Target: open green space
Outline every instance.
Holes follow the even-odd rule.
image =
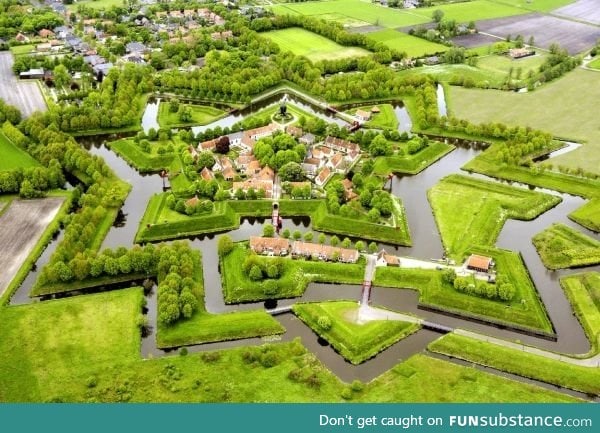
[[[587,272],[568,276],[560,279],[561,286],[565,291],[570,302],[591,343],[591,347],[590,354],[597,354],[600,349],[600,273],[596,272]]]
[[[449,175],[428,191],[428,195],[447,255],[458,260],[462,260],[466,251],[475,246],[493,246],[507,218],[531,220],[556,205],[561,201],[559,197],[493,182],[476,179],[460,175]]]
[[[369,51],[359,47],[344,47],[329,39],[301,28],[287,28],[289,29],[278,30],[262,33],[263,36],[267,37],[279,45],[282,51],[291,51],[293,54],[307,57],[310,61],[331,60],[368,55]]]
[[[505,55],[496,55],[492,54],[477,58],[477,68],[497,74],[499,74],[504,81],[510,72],[512,79],[517,80],[525,79],[530,71],[537,72],[542,64],[546,59],[546,55],[542,54],[538,54],[534,56],[530,56],[519,59],[513,59]]]
[[[398,129],[398,120],[395,114],[393,106],[390,104],[378,104],[374,105],[368,105],[355,107],[345,112],[354,116],[358,109],[372,113],[369,121],[365,124],[366,126],[378,129]],[[376,113],[370,112],[373,107],[379,108],[380,112]]]
[[[407,10],[401,9],[385,8],[377,4],[365,2],[358,0],[333,0],[329,1],[291,3],[271,6],[271,10],[278,15],[293,14],[315,16],[319,17],[325,15],[336,22],[352,24],[356,25],[356,21],[362,21],[369,24],[392,28],[422,24],[432,21],[432,12],[438,8],[444,12],[444,17],[463,23],[471,21],[523,14],[528,11],[510,5],[484,0],[478,0],[467,2],[449,4],[426,8],[411,9]]]
[[[302,295],[310,282],[359,284],[363,281],[365,263],[362,259],[356,264],[349,264],[277,257],[257,256],[248,249],[246,242],[235,244],[235,248],[231,252],[221,259],[221,273],[224,296],[227,303],[234,303],[296,297]],[[243,268],[246,257],[255,256],[257,263],[262,264],[266,267],[271,264],[277,264],[282,270],[277,278],[269,278],[257,281],[250,278]]]
[[[550,132],[559,137],[585,142],[586,144],[570,152],[560,155],[545,162],[557,167],[561,165],[575,170],[580,169],[591,173],[600,174],[600,131],[597,120],[596,105],[600,95],[600,73],[578,69],[532,92],[522,93],[452,87],[450,91],[449,106],[452,115],[462,119],[467,119],[473,123],[500,122],[510,125],[528,126]]]
[[[188,104],[180,104],[191,108],[191,119],[188,121],[182,121],[179,116],[178,112],[171,112],[169,106],[169,102],[161,102],[159,106],[158,117],[158,123],[163,128],[172,128],[199,125],[206,125],[213,122],[226,114],[226,112],[215,107],[202,105]]]
[[[596,58],[587,64],[587,67],[598,70],[600,70],[600,57],[599,57],[597,58]]]
[[[20,168],[27,168],[40,166],[40,163],[31,156],[24,150],[18,147],[9,140],[4,134],[0,132],[0,171],[8,170],[12,170]]]
[[[122,7],[123,5],[122,0],[82,0],[71,4],[67,6],[68,9],[73,10],[77,10],[77,6],[83,6],[88,7],[94,9],[108,9],[114,6]]]
[[[600,199],[593,199],[578,209],[569,214],[569,218],[581,225],[591,230],[596,232],[600,232]]]
[[[449,47],[420,38],[392,29],[387,29],[367,34],[369,38],[382,43],[390,48],[406,53],[408,57],[416,58],[443,52],[447,51]]]
[[[490,299],[458,291],[442,278],[442,272],[435,270],[388,267],[377,268],[373,285],[388,287],[417,290],[420,294],[419,303],[423,305],[459,315],[476,318],[493,323],[498,323],[519,328],[540,331],[545,334],[553,332],[552,326],[533,283],[520,255],[510,251],[493,248],[480,248],[471,249],[470,253],[479,254],[493,258],[496,264],[497,278],[505,278],[510,285],[515,289],[515,293],[510,301],[503,301],[498,298]]]
[[[600,263],[600,242],[570,227],[563,224],[553,224],[552,226],[534,236],[533,242],[545,266],[550,269],[557,269],[592,265]]]
[[[348,301],[340,301],[336,302],[310,303],[295,304],[293,308],[294,313],[316,333],[327,341],[346,359],[354,364],[359,364],[373,357],[391,345],[415,332],[421,327],[417,324],[394,320],[381,320],[358,323],[357,318],[359,307],[356,302]]]
[[[17,45],[10,47],[10,49],[11,53],[15,56],[24,55],[28,55],[33,51],[35,51],[36,45],[37,44],[27,44],[23,45]]]
[[[78,375],[80,395],[84,393],[86,378],[106,366],[134,360],[139,357],[140,343],[140,323],[143,297],[141,288],[125,290],[0,309],[0,351],[3,355],[0,364],[0,401],[44,401],[53,397],[63,395],[64,390]]]
[[[454,334],[448,334],[429,345],[428,349],[432,351],[511,373],[587,393],[591,395],[600,395],[600,369],[575,365],[519,350],[504,347],[499,345]]]
[[[108,143],[107,146],[120,156],[129,164],[136,168],[139,171],[143,173],[148,172],[156,172],[167,168],[172,164],[175,154],[171,152],[161,154],[157,151],[160,145],[157,143],[151,146],[150,152],[145,151],[131,139],[124,139]]]
[[[375,158],[374,171],[376,174],[384,176],[390,173],[417,174],[455,149],[455,147],[438,141],[432,142],[417,153],[413,154],[396,155],[388,156],[383,156]]]

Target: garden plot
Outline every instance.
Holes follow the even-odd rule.
[[[600,25],[600,6],[597,0],[578,0],[572,4],[559,8],[552,12],[554,14],[568,17],[587,22],[598,25]]]
[[[0,254],[0,267],[3,271],[0,275],[0,294],[1,296],[21,266],[50,222],[54,219],[64,199],[57,197],[34,200],[14,200],[0,218]]]
[[[600,37],[600,28],[590,25],[556,17],[535,13],[527,15],[482,21],[476,24],[480,33],[485,33],[505,39],[508,35],[514,37],[521,34],[527,42],[530,36],[534,37],[536,46],[547,48],[553,43],[557,43],[562,47],[568,50],[570,54],[575,54],[583,51],[593,46]]]

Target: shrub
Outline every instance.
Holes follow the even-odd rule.
[[[330,330],[332,326],[332,324],[331,319],[327,316],[320,316],[317,322],[320,328],[326,331]]]

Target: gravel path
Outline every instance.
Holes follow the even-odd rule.
[[[0,52],[0,98],[9,104],[18,107],[24,117],[29,117],[34,111],[46,111],[47,107],[43,97],[36,81],[33,80],[21,81],[13,74],[12,67],[14,60],[11,52],[8,51],[4,52]]]
[[[0,217],[0,270],[0,297],[6,289],[48,225],[53,220],[64,200],[61,196],[43,199],[29,200],[14,200]]]

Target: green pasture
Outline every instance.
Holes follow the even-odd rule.
[[[543,86],[533,92],[521,93],[451,87],[449,100],[451,113],[456,117],[467,119],[473,123],[500,122],[509,125],[527,126],[552,133],[559,137],[585,142],[584,146],[546,161],[557,166],[561,165],[575,170],[580,168],[591,173],[600,174],[600,132],[597,113],[597,102],[600,98],[600,73],[578,69],[561,78]]]
[[[310,303],[295,304],[293,308],[295,314],[316,333],[327,341],[346,359],[354,364],[359,364],[374,356],[396,342],[412,334],[420,328],[418,324],[394,320],[379,320],[362,323],[357,323],[358,307],[357,302],[345,301],[338,301],[334,302]]]
[[[449,175],[428,191],[428,196],[447,254],[460,261],[468,249],[474,246],[493,246],[507,218],[530,220],[551,208],[560,202],[560,198],[555,196],[487,181],[475,179],[460,175]]]
[[[380,31],[369,33],[368,37],[376,41],[381,42],[390,48],[406,53],[410,57],[421,57],[443,52],[449,49],[449,47],[420,38],[392,29],[385,29]]]
[[[369,51],[359,47],[344,47],[331,40],[319,35],[300,28],[288,28],[290,29],[278,30],[262,33],[262,36],[267,37],[277,44],[284,51],[290,51],[294,54],[307,57],[310,61],[331,60],[368,55]]]
[[[593,199],[587,203],[570,214],[569,213],[569,218],[580,224],[585,227],[596,232],[600,232],[600,199]]]
[[[600,242],[570,227],[563,224],[553,224],[552,226],[534,236],[533,242],[545,266],[550,269],[557,269],[573,267],[594,265],[600,263]]]

